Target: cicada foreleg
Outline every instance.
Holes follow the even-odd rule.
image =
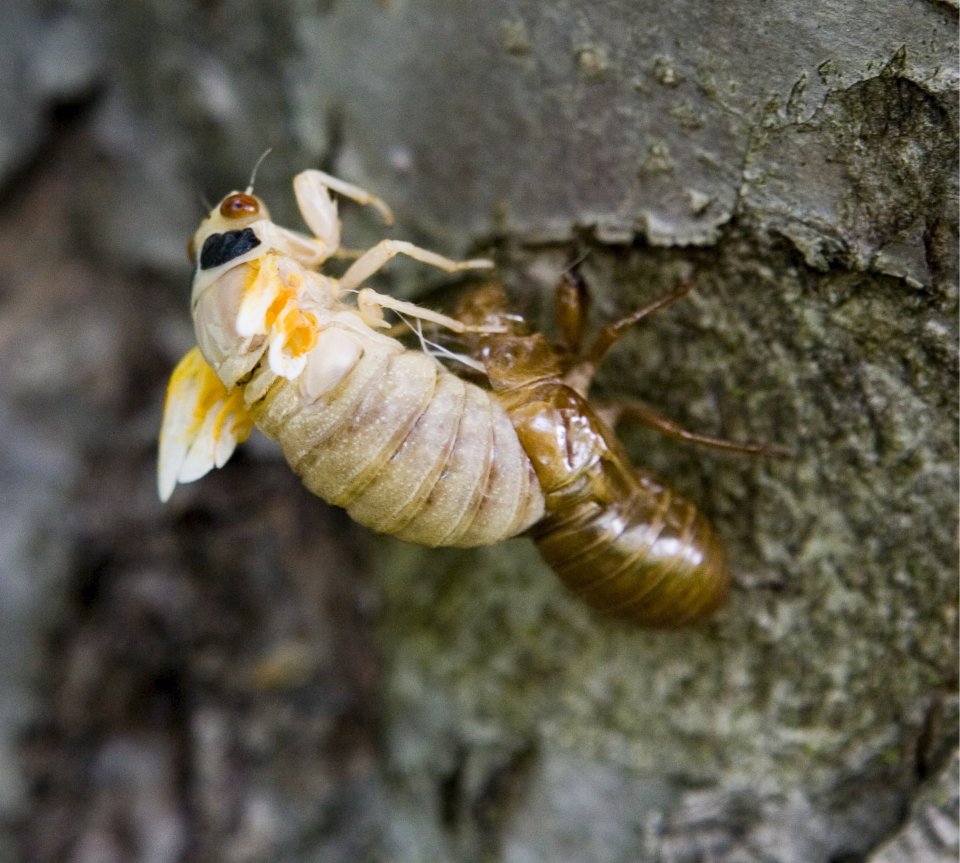
[[[653,313],[671,304],[687,295],[693,287],[692,282],[683,282],[679,286],[619,319],[605,324],[583,355],[574,357],[564,377],[566,384],[586,398],[597,371],[608,353],[629,328],[640,322]],[[573,273],[566,273],[556,289],[556,306],[561,335],[565,341],[575,335],[575,350],[579,351],[585,324],[589,293],[581,278],[576,276],[575,288],[571,289]]]
[[[769,443],[736,441],[691,431],[643,403],[633,401],[607,404],[590,403],[611,428],[625,420],[640,422],[670,438],[723,451],[781,458],[790,456],[787,450]],[[582,357],[573,356],[564,375],[565,383],[586,398],[594,377],[605,357],[630,327],[689,294],[693,287],[692,281],[684,281],[678,286],[621,318],[604,325]],[[562,278],[556,290],[555,304],[561,341],[559,347],[568,353],[580,351],[589,300],[589,292],[583,278],[572,268]]]
[[[391,210],[383,200],[358,186],[344,181],[318,170],[306,170],[294,177],[294,187],[297,203],[304,220],[316,236],[325,239],[336,239],[335,246],[339,246],[339,222],[336,203],[329,194],[329,189],[359,204],[371,206],[378,211],[386,224],[392,224],[394,219]]]
[[[290,256],[309,267],[315,267],[332,257],[363,257],[359,252],[341,249],[341,225],[336,201],[330,195],[331,190],[358,203],[371,206],[378,211],[387,224],[392,224],[393,217],[389,207],[379,198],[357,186],[340,180],[318,170],[307,170],[294,177],[294,186],[298,207],[313,236],[283,227],[266,220],[257,226],[259,238],[276,251]]]

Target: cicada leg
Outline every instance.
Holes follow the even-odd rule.
[[[572,358],[564,377],[565,383],[585,398],[594,377],[604,358],[629,328],[689,294],[693,287],[692,281],[685,281],[673,289],[621,318],[604,325],[581,358],[579,354],[586,325],[589,292],[583,278],[572,268],[562,278],[556,290],[555,302],[560,340],[559,348]],[[668,437],[689,443],[725,451],[780,458],[787,457],[790,453],[781,447],[761,442],[741,442],[693,432],[641,402],[632,402],[591,405],[612,428],[625,419],[640,422]]]
[[[383,309],[390,309],[401,316],[401,327],[413,331],[420,340],[422,350],[438,359],[442,357],[458,362],[482,373],[486,370],[481,362],[465,354],[457,353],[427,339],[422,332],[421,321],[426,321],[460,334],[471,332],[483,333],[502,332],[502,327],[470,326],[459,320],[409,302],[400,300],[365,287],[358,292],[357,305],[362,319],[371,327],[387,328],[388,333],[395,335],[396,326],[389,325],[384,319]]]
[[[387,239],[380,242],[366,252],[351,265],[340,280],[342,290],[347,291],[355,289],[368,278],[388,263],[391,259],[400,254],[450,273],[470,269],[489,269],[493,267],[493,262],[486,259],[476,259],[464,261],[455,261],[405,241]]]
[[[383,294],[369,288],[365,288],[358,291],[357,305],[363,319],[369,326],[380,327],[390,326],[384,321],[382,310],[389,309],[401,315],[436,324],[459,334],[470,332],[501,332],[502,328],[494,327],[470,326],[457,319],[423,307],[411,302],[400,300],[389,295]]]
[[[594,402],[590,405],[612,428],[625,420],[640,422],[667,437],[688,443],[720,450],[759,456],[781,458],[789,457],[789,451],[781,447],[763,442],[747,442],[731,440],[690,431],[671,419],[640,402],[633,401],[624,403],[600,403]]]

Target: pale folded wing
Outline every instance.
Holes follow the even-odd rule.
[[[222,467],[231,456],[236,446],[246,440],[253,428],[253,419],[245,409],[240,388],[228,391],[205,360],[198,347],[194,347],[181,360],[171,375],[165,400],[159,445],[158,472],[158,492],[162,502],[169,499],[178,483],[187,483],[199,479],[215,467]]]

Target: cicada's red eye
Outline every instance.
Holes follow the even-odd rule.
[[[258,215],[260,208],[258,200],[254,197],[248,194],[242,193],[234,193],[225,198],[222,202],[219,209],[220,213],[224,218],[231,219],[237,219]]]

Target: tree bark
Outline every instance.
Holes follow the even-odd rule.
[[[0,465],[5,491],[0,524],[0,857],[36,861],[651,861],[817,863],[955,860],[957,697],[957,4],[948,0],[696,3],[536,2],[110,2],[13,0],[0,33],[0,359]],[[399,216],[391,234],[448,254],[492,253],[516,303],[546,328],[553,282],[576,259],[593,292],[596,326],[691,278],[693,295],[626,336],[600,374],[599,399],[642,399],[699,432],[786,445],[794,455],[784,462],[699,452],[641,429],[623,432],[633,458],[704,508],[726,541],[735,587],[729,604],[709,623],[679,632],[645,632],[597,616],[568,596],[525,538],[478,551],[427,550],[368,533],[305,492],[269,442],[255,438],[226,467],[160,505],[154,494],[155,442],[166,375],[192,343],[184,244],[210,201],[245,185],[254,161],[270,145],[256,184],[278,221],[296,224],[289,178],[317,166],[378,193]],[[419,266],[394,262],[380,288],[443,303],[447,284]],[[346,246],[367,247],[384,234],[376,220],[345,207]]]

